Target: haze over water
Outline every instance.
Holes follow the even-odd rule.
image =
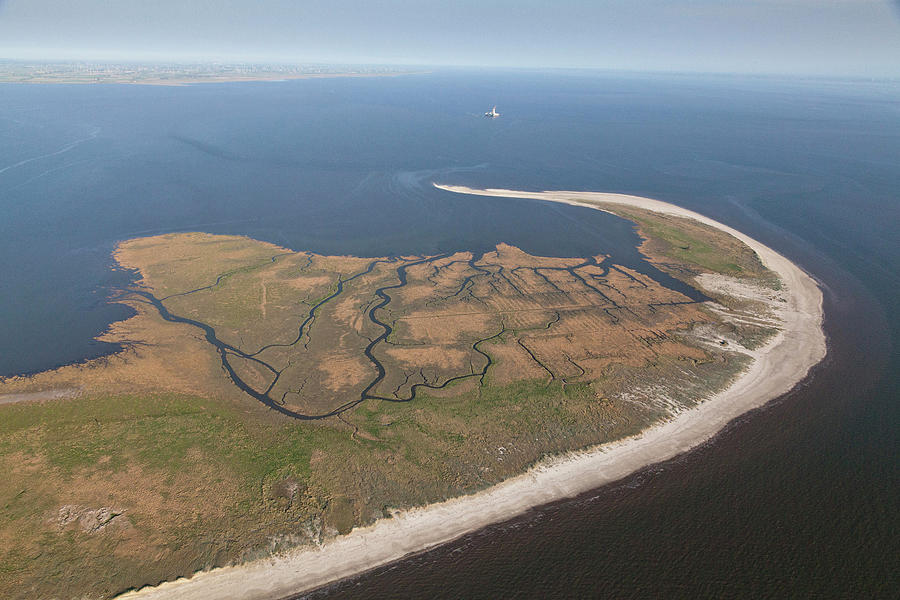
[[[617,596],[769,594],[886,595],[897,588],[897,391],[897,316],[900,203],[900,87],[887,83],[528,72],[447,71],[417,76],[207,85],[175,88],[134,86],[0,86],[0,375],[35,371],[109,352],[91,338],[128,310],[104,301],[110,287],[127,283],[129,274],[111,271],[109,254],[117,240],[170,231],[238,233],[318,253],[376,255],[486,249],[503,240],[537,254],[579,256],[610,252],[620,261],[637,265],[636,239],[628,223],[595,211],[512,200],[460,197],[430,188],[431,181],[482,187],[615,191],[659,198],[697,210],[746,232],[796,261],[824,283],[830,355],[808,385],[784,401],[746,418],[706,448],[577,501],[564,502],[328,591],[336,596],[542,597],[610,593]],[[503,116],[493,122],[480,116],[495,103]]]

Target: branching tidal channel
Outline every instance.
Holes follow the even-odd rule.
[[[493,363],[492,357],[481,348],[482,344],[501,338],[510,330],[501,319],[500,327],[471,345],[472,350],[484,358],[484,363],[479,370],[473,365],[470,372],[447,378],[440,382],[429,382],[420,369],[419,374],[423,381],[410,385],[408,397],[399,397],[397,388],[392,396],[377,394],[376,389],[386,376],[386,369],[375,353],[376,346],[389,342],[394,328],[378,316],[392,301],[390,292],[407,286],[408,268],[447,259],[449,253],[403,261],[396,269],[396,282],[376,289],[374,295],[380,300],[366,312],[367,319],[383,331],[364,348],[365,355],[377,372],[357,398],[321,414],[305,414],[287,407],[285,403],[286,392],[279,398],[272,397],[272,392],[287,366],[280,369],[258,357],[264,350],[277,347],[284,348],[298,346],[306,337],[306,347],[317,315],[323,306],[339,297],[343,293],[345,285],[372,272],[378,264],[393,264],[403,260],[396,257],[372,260],[365,269],[345,278],[340,274],[333,291],[310,307],[299,324],[296,337],[291,342],[266,344],[253,352],[245,351],[219,338],[213,326],[201,321],[174,314],[165,305],[166,300],[216,288],[234,272],[220,274],[212,284],[159,299],[144,287],[129,290],[154,306],[162,318],[169,322],[188,324],[203,331],[205,338],[219,353],[222,368],[237,388],[273,410],[291,418],[301,420],[317,420],[337,416],[367,400],[378,400],[390,402],[408,402],[414,400],[419,390],[440,390],[457,381],[476,377],[483,386],[485,377]],[[548,272],[565,272],[580,287],[602,297],[607,308],[603,309],[611,319],[616,320],[615,311],[631,310],[620,305],[603,291],[604,277],[611,268],[619,270],[606,259],[598,261],[592,257],[575,266],[555,267],[521,267],[505,272],[501,265],[496,272],[477,264],[473,256],[468,260],[455,262],[466,263],[472,273],[467,275],[456,289],[442,299],[451,298],[483,302],[473,291],[475,278],[485,278],[490,288],[499,291],[499,286],[505,286],[518,294],[524,294],[515,281],[519,270],[526,269],[561,292],[547,276]],[[271,381],[265,389],[260,390],[249,384],[235,369],[232,358],[254,362],[271,375]],[[577,271],[584,267],[598,267],[602,273],[585,275]],[[528,354],[554,379],[554,374],[523,345]],[[432,264],[434,274],[450,265],[437,266]],[[544,326],[548,329],[560,318],[557,311],[554,320]],[[273,263],[283,254],[270,257]],[[701,301],[706,298],[692,298],[690,302]]]

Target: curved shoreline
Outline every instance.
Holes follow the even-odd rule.
[[[543,461],[526,472],[480,492],[423,507],[395,513],[391,519],[385,519],[329,541],[317,548],[301,548],[283,555],[236,566],[220,568],[124,594],[121,598],[137,598],[203,600],[225,597],[269,599],[295,595],[365,571],[452,540],[483,527],[522,514],[530,508],[583,493],[622,478],[650,464],[668,460],[710,439],[733,419],[791,390],[826,355],[821,290],[811,277],[780,254],[748,236],[704,216],[668,203],[634,196],[588,192],[524,192],[493,189],[483,190],[434,184],[437,188],[456,193],[511,198],[528,198],[602,209],[597,203],[620,204],[693,219],[731,234],[757,252],[764,265],[778,274],[789,295],[782,328],[758,353],[758,358],[729,388],[666,422],[658,424],[633,437]]]

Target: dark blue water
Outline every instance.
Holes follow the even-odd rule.
[[[335,597],[788,596],[890,596],[898,590],[898,391],[897,316],[900,202],[900,87],[887,83],[543,73],[443,72],[424,76],[161,88],[113,86],[0,86],[0,373],[28,372],[110,351],[90,339],[126,310],[104,301],[108,290],[127,276],[109,270],[109,251],[118,239],[166,231],[191,230],[245,234],[304,250],[372,255],[489,249],[502,240],[539,254],[581,256],[612,250],[618,260],[647,268],[633,252],[634,235],[627,222],[592,211],[513,200],[459,197],[429,188],[432,180],[476,186],[619,191],[670,200],[726,222],[785,253],[820,279],[825,290],[830,357],[798,391],[741,421],[696,452],[575,500],[563,502],[325,591]],[[479,115],[496,102],[504,117],[491,122]]]
[[[556,145],[586,143],[576,114],[565,117],[559,100],[548,99],[542,109],[532,81],[515,76],[437,76],[201,86],[178,88],[113,86],[0,86],[0,252],[4,261],[0,307],[0,374],[33,372],[116,349],[92,340],[110,321],[128,316],[125,308],[104,302],[108,287],[122,284],[125,274],[109,271],[109,254],[116,240],[177,229],[246,234],[293,248],[329,254],[386,255],[492,250],[497,242],[508,242],[540,255],[587,256],[602,252],[692,296],[691,290],[649,266],[636,251],[637,238],[626,221],[586,209],[568,209],[532,202],[505,202],[463,197],[430,188],[431,181],[507,181],[528,186],[593,185],[583,177],[574,180],[543,165],[551,155],[558,162],[561,150],[549,147],[547,118],[557,119]],[[509,102],[516,115],[493,123],[480,117],[480,101],[498,87],[521,90],[521,108]],[[538,79],[539,90],[551,91],[548,82]],[[478,91],[464,89],[475,82],[483,87]],[[577,157],[575,146],[565,152]]]

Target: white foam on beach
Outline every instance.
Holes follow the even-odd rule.
[[[535,506],[574,496],[622,478],[650,464],[668,460],[710,439],[733,419],[791,390],[826,354],[821,290],[810,276],[775,251],[740,232],[697,213],[665,202],[634,196],[588,192],[526,192],[494,189],[478,190],[463,187],[435,185],[446,191],[485,196],[538,199],[600,209],[596,204],[621,204],[693,219],[729,233],[755,250],[765,266],[780,275],[785,302],[779,314],[781,330],[763,346],[753,352],[753,363],[731,386],[700,404],[633,437],[543,461],[526,472],[480,492],[423,507],[400,512],[313,548],[300,548],[272,558],[202,572],[191,577],[128,593],[121,598],[144,599],[210,600],[219,598],[272,599],[302,592],[359,573],[452,540],[490,524],[518,515]]]

